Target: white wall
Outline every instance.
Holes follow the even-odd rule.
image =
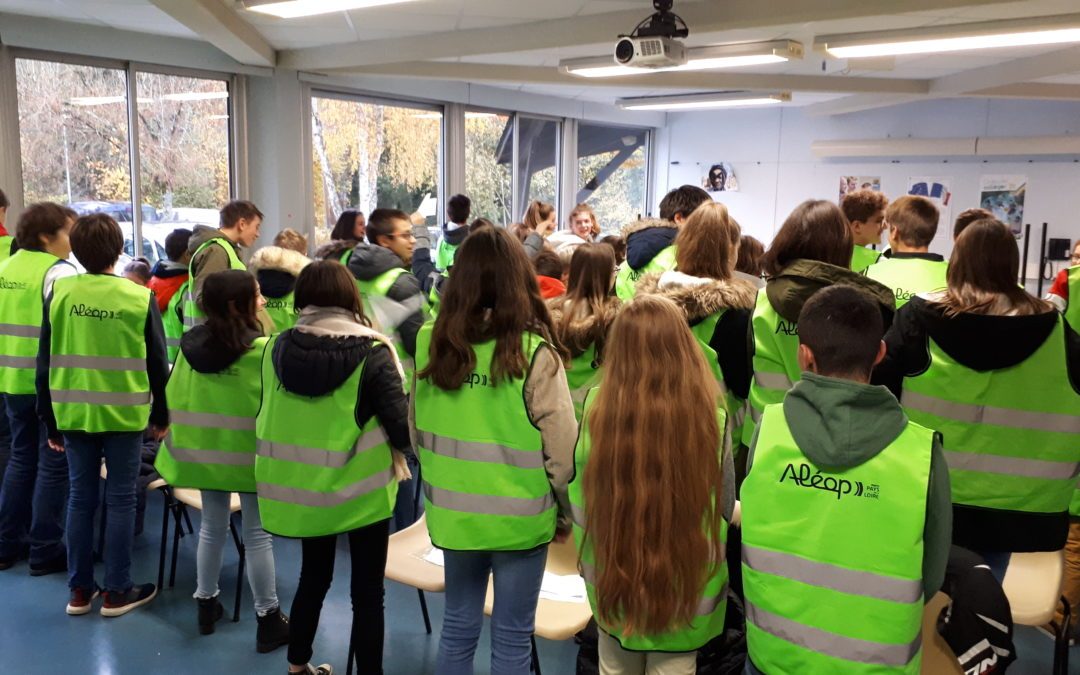
[[[789,212],[806,198],[837,199],[840,175],[881,176],[883,190],[891,199],[905,193],[909,176],[951,176],[952,216],[979,203],[980,176],[991,174],[1021,174],[1029,177],[1024,220],[1033,224],[1032,259],[1036,261],[1041,223],[1048,222],[1050,237],[1080,238],[1080,159],[1011,158],[1007,161],[924,159],[849,161],[816,159],[809,148],[814,140],[905,138],[1007,137],[1080,133],[1080,103],[964,99],[925,102],[833,117],[813,117],[796,108],[672,114],[657,151],[657,203],[667,189],[686,183],[699,184],[709,166],[722,161],[732,163],[741,188],[739,193],[716,193],[716,198],[726,204],[746,232],[768,243]],[[937,252],[948,255],[952,242],[944,235],[934,247]]]

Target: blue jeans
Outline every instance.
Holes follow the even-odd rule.
[[[3,478],[11,453],[11,433],[10,422],[6,413],[6,408],[3,402],[3,396],[0,394],[0,489],[2,489]]]
[[[253,594],[257,615],[263,616],[279,606],[276,590],[275,566],[272,537],[262,527],[257,496],[253,493],[241,493],[242,537],[245,553],[245,567],[249,584]],[[194,597],[198,599],[209,599],[217,596],[220,591],[218,586],[224,551],[231,538],[229,527],[230,513],[230,493],[220,491],[202,490],[202,512],[197,557],[197,588]]]
[[[135,519],[136,483],[139,467],[142,432],[93,434],[65,433],[65,445],[69,468],[71,488],[67,519],[69,588],[80,588],[92,592],[95,585],[93,562],[94,532],[94,516],[98,504],[102,456],[107,470],[105,497],[107,509],[104,556],[105,566],[104,591],[116,593],[127,592],[133,585],[130,574]]]
[[[393,511],[393,523],[395,532],[400,531],[415,523],[423,511],[423,502],[417,505],[416,498],[419,481],[419,463],[415,456],[407,457],[407,463],[414,478],[399,483],[395,505]]]
[[[22,556],[29,544],[30,564],[37,565],[48,563],[64,555],[64,506],[67,498],[68,478],[67,460],[64,453],[57,453],[48,447],[45,429],[35,411],[36,395],[7,395],[3,396],[11,431],[11,454],[0,493],[0,557],[9,558]]]
[[[493,575],[494,603],[491,624],[491,675],[528,675],[531,664],[531,638],[534,633],[536,608],[547,556],[547,544],[527,551],[488,552],[484,551],[444,551],[446,581],[445,610],[436,668],[437,675],[472,675],[473,662],[482,626],[489,573]]]

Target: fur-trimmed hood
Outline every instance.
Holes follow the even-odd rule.
[[[315,251],[315,260],[339,260],[347,252],[352,250],[358,242],[354,240],[333,240],[328,243],[321,246]]]
[[[643,276],[636,285],[638,294],[653,294],[668,298],[680,306],[687,315],[689,321],[693,323],[725,309],[735,309],[752,310],[756,303],[757,290],[751,283],[740,279],[732,279],[725,281],[690,276],[676,271],[671,271],[661,274],[651,274]]]
[[[633,270],[640,270],[649,264],[659,253],[673,244],[678,234],[678,228],[673,222],[656,219],[642,219],[628,225],[622,230],[626,245],[626,264]]]
[[[643,218],[626,225],[622,229],[621,234],[624,239],[635,233],[651,228],[666,228],[678,231],[677,225],[673,222],[655,218]]]
[[[598,323],[602,320],[603,324],[609,328],[622,307],[622,303],[615,297],[611,297],[603,306],[603,312],[598,315],[579,316],[570,321],[565,333],[560,333],[561,340],[574,358],[578,357],[588,349],[595,341]],[[547,304],[557,331],[564,317],[564,312],[568,310],[570,302],[565,296],[549,300]]]
[[[281,271],[297,277],[306,266],[312,262],[308,257],[296,251],[275,246],[269,246],[260,249],[254,253],[249,264],[249,269],[254,272],[266,271]]]

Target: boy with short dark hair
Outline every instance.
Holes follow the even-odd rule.
[[[911,298],[920,293],[946,289],[948,264],[940,254],[929,253],[929,246],[938,231],[939,211],[932,201],[922,196],[903,196],[888,206],[884,220],[888,233],[890,252],[865,270],[867,276],[887,286],[893,291],[897,309],[905,305]]]
[[[995,219],[994,214],[987,209],[979,208],[970,208],[960,213],[956,218],[954,223],[953,236],[954,241],[958,238],[963,231],[971,224],[980,220],[989,219]]]
[[[885,355],[883,318],[875,302],[855,286],[837,285],[816,292],[799,313],[799,361],[804,374],[781,403],[766,407],[751,444],[749,472],[741,491],[744,586],[750,673],[845,672],[869,665],[893,667],[897,672],[918,672],[921,655],[921,629],[924,604],[942,585],[950,548],[952,511],[949,480],[938,433],[908,421],[899,403],[886,388],[868,385],[872,369]]]
[[[150,290],[114,275],[115,266],[123,248],[123,235],[117,223],[107,214],[97,213],[79,218],[71,232],[71,249],[88,274],[57,280],[46,303],[37,363],[37,412],[47,430],[49,447],[67,456],[70,482],[67,527],[70,600],[66,610],[69,615],[89,614],[98,591],[93,568],[94,526],[102,458],[106,466],[105,503],[109,515],[106,526],[103,617],[120,616],[151,601],[158,592],[154,584],[133,585],[130,574],[136,503],[136,483],[140,466],[142,435],[148,424],[156,440],[164,438],[170,422],[165,392],[169,371],[161,318]]]
[[[880,257],[880,252],[867,246],[880,244],[883,222],[888,203],[888,199],[883,193],[868,189],[860,189],[845,195],[840,205],[852,231],[854,248],[851,265],[851,270],[861,274]]]
[[[542,298],[546,300],[562,296],[566,294],[566,287],[563,278],[565,270],[565,265],[560,255],[551,250],[543,249],[532,261],[537,277]]]

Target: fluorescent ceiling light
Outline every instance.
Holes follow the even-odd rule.
[[[365,8],[408,2],[413,0],[242,0],[242,6],[251,11],[267,14],[281,18],[295,18]]]
[[[662,72],[708,70],[780,63],[803,58],[804,50],[801,43],[785,40],[768,42],[748,43],[695,48],[687,49],[687,64],[665,68],[643,68],[623,66],[615,62],[613,57],[593,57],[560,61],[560,71],[576,76],[590,78],[611,77]]]
[[[617,103],[618,107],[624,110],[652,111],[669,110],[697,110],[771,105],[792,100],[790,92],[776,93],[732,92],[684,95],[645,97],[620,99]]]
[[[903,55],[940,53],[999,48],[1063,44],[1080,42],[1080,13],[1021,20],[997,21],[939,26],[900,30],[825,36],[815,39],[815,50],[826,51],[836,58],[860,58]]]

